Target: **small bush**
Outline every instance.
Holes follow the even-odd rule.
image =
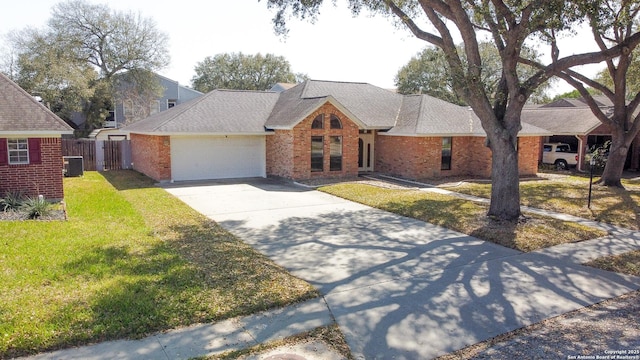
[[[0,210],[4,211],[8,211],[17,210],[23,205],[24,197],[24,193],[17,191],[7,192],[4,198],[0,199]]]
[[[40,197],[34,198],[28,197],[24,202],[21,207],[22,210],[26,212],[29,219],[35,219],[46,215],[50,212],[51,204],[44,199],[44,197]]]

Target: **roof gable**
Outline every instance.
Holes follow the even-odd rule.
[[[313,98],[321,96],[332,96],[368,128],[374,128],[387,129],[394,126],[404,96],[366,83],[356,83],[321,81],[307,81],[302,94],[302,98]]]
[[[304,96],[309,82],[308,81],[297,85],[284,92],[281,92],[278,100],[272,112],[265,123],[265,127],[269,129],[291,129],[310,115],[323,105],[327,103],[330,103],[361,127],[367,127],[367,125],[356,115],[350,110],[353,110],[343,104],[331,94],[315,96]]]
[[[60,118],[52,112],[3,74],[0,73],[0,132],[23,133],[54,134],[69,134],[73,133],[73,129]]]

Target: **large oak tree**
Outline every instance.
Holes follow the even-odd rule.
[[[158,30],[153,20],[132,12],[123,12],[110,9],[107,5],[90,3],[83,0],[70,0],[54,5],[47,26],[41,29],[30,29],[14,32],[10,39],[12,56],[10,74],[19,85],[32,94],[40,95],[53,110],[68,121],[70,112],[83,111],[90,127],[99,126],[112,106],[112,100],[117,97],[118,82],[131,77],[125,74],[132,72],[136,77],[147,76],[146,80],[140,83],[149,84],[154,72],[166,66],[169,62],[166,34]],[[157,90],[157,84],[152,84],[152,91]],[[149,88],[140,90],[148,93]]]
[[[513,221],[520,217],[520,204],[517,141],[517,135],[521,128],[521,114],[523,107],[536,88],[561,71],[581,64],[596,63],[613,58],[640,40],[640,35],[635,34],[622,41],[619,46],[597,52],[560,57],[555,36],[558,32],[570,28],[576,21],[581,19],[581,9],[572,2],[556,0],[465,0],[349,0],[349,6],[354,13],[359,13],[363,8],[385,15],[391,15],[420,39],[439,48],[444,52],[452,77],[453,89],[473,110],[480,119],[487,136],[486,145],[492,150],[492,185],[491,202],[488,215],[496,218]],[[286,33],[286,22],[291,16],[305,18],[317,16],[323,0],[265,0],[268,6],[277,10],[273,21],[277,32]],[[479,33],[485,33],[499,50],[502,67],[501,76],[493,102],[482,82],[483,61],[480,54]],[[543,38],[551,45],[551,62],[540,65],[540,69],[534,76],[524,77],[519,69],[524,63],[523,49],[526,42]],[[466,63],[458,52],[456,44],[458,37],[462,39]]]
[[[576,88],[587,103],[596,117],[611,130],[611,141],[608,158],[602,175],[598,183],[607,186],[622,187],[621,179],[627,155],[633,141],[640,131],[640,61],[636,58],[639,54],[636,43],[629,41],[637,33],[640,10],[640,3],[636,1],[616,0],[593,0],[583,5],[594,40],[601,50],[605,51],[612,46],[621,45],[625,47],[618,58],[607,60],[605,69],[595,80],[570,69],[562,72],[559,76]],[[613,105],[612,109],[600,108],[589,90],[594,89],[609,99]]]

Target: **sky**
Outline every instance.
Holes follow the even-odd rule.
[[[416,38],[406,30],[397,28],[389,18],[363,13],[356,17],[352,16],[345,1],[338,1],[336,8],[327,0],[323,6],[319,17],[314,24],[306,20],[291,19],[288,24],[290,31],[286,38],[275,34],[272,26],[273,10],[267,9],[266,0],[183,0],[179,1],[153,0],[88,0],[88,2],[108,4],[111,9],[139,12],[142,16],[154,19],[159,30],[169,35],[170,66],[157,72],[183,85],[190,86],[195,66],[206,57],[224,53],[264,54],[268,53],[285,57],[291,65],[293,72],[307,74],[311,79],[356,82],[364,82],[384,88],[395,88],[394,78],[399,69],[426,46],[425,42]],[[0,34],[29,27],[44,27],[51,14],[51,7],[61,0],[23,0],[4,3],[0,18]],[[552,94],[573,89],[559,82],[552,89]],[[570,45],[580,48],[582,42],[572,39]]]

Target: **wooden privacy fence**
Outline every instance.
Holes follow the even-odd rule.
[[[62,139],[62,152],[63,156],[82,156],[84,170],[89,171],[118,170],[131,168],[131,149],[129,140],[105,140],[83,139]]]

